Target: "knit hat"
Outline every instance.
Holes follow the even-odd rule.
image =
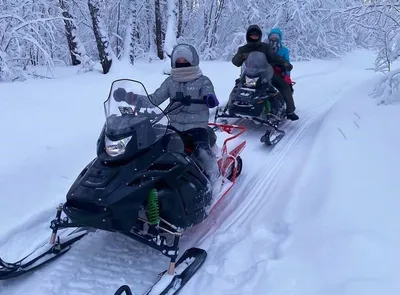
[[[175,63],[177,59],[182,58],[186,59],[191,65],[192,66],[198,66],[199,64],[199,57],[195,48],[192,46],[188,44],[178,44],[173,50],[171,56],[171,67],[175,69]]]

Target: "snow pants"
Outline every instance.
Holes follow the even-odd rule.
[[[296,110],[294,101],[292,90],[290,86],[285,81],[281,76],[274,74],[271,81],[272,85],[277,88],[283,97],[286,103],[286,109],[287,113],[292,113]]]

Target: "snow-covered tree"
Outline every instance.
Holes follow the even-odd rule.
[[[184,42],[191,44],[198,49],[201,58],[230,60],[239,46],[245,43],[245,34],[249,25],[257,24],[263,29],[264,41],[271,27],[279,27],[283,32],[285,45],[290,48],[292,60],[300,60],[325,57],[337,57],[359,46],[372,47],[378,45],[379,54],[377,64],[388,69],[394,60],[394,50],[389,48],[397,34],[395,23],[399,21],[398,0],[365,1],[361,0],[200,0],[117,0],[113,1],[99,0],[0,0],[0,79],[15,79],[23,76],[24,69],[30,66],[42,65],[67,64],[93,66],[93,61],[100,61],[104,73],[108,73],[113,60],[121,59],[132,64],[134,60],[143,58],[164,60],[169,65],[168,56],[176,44]]]
[[[162,21],[163,21],[161,5],[160,0],[155,0],[154,4],[155,26],[155,37],[157,50],[157,54],[158,58],[162,59],[164,58],[164,54],[162,46],[163,42]]]
[[[126,31],[125,44],[125,57],[129,59],[129,63],[133,65],[137,54],[139,40],[138,19],[138,10],[139,6],[137,0],[129,0],[128,12],[129,16],[129,21],[128,26]]]
[[[384,58],[380,58],[379,53],[377,60],[384,60],[388,66],[388,70],[378,83],[373,94],[373,95],[379,102],[384,104],[394,102],[400,102],[400,68],[392,71],[390,65],[395,61],[400,59],[400,27],[399,25],[393,33],[391,38],[387,38],[387,43],[383,44],[382,48],[385,53]]]
[[[163,48],[164,52],[164,60],[165,58],[164,70],[163,70],[165,74],[170,74],[171,69],[170,62],[171,55],[173,50],[177,43],[177,21],[176,0],[168,0],[167,5],[167,27],[165,35],[164,46]]]
[[[93,32],[95,37],[99,56],[101,65],[103,69],[103,73],[106,74],[108,73],[111,67],[112,63],[112,57],[111,49],[109,45],[109,39],[105,30],[103,26],[102,21],[99,14],[99,0],[88,0],[88,6],[90,13],[92,21],[93,28]]]
[[[373,95],[380,103],[387,103],[395,99],[400,100],[400,93],[399,89],[400,79],[400,70],[392,70],[392,65],[400,56],[400,2],[391,0],[382,0],[380,1],[371,1],[371,3],[364,3],[351,7],[342,13],[347,14],[352,28],[361,27],[369,33],[369,48],[374,48],[377,52],[377,56],[373,70],[380,72],[384,75],[377,85]]]
[[[12,80],[25,78],[23,71],[30,65],[34,66],[42,64],[47,65],[53,65],[53,58],[51,54],[52,51],[51,46],[55,44],[55,27],[53,22],[59,20],[57,16],[52,14],[47,2],[41,2],[16,0],[14,1],[2,1],[0,15],[0,80]]]
[[[68,47],[70,52],[72,65],[81,65],[83,70],[90,70],[93,68],[94,64],[90,56],[86,53],[86,49],[78,36],[77,28],[74,22],[73,16],[70,14],[69,1],[65,0],[59,0],[60,10],[61,8],[61,13],[64,18],[65,34],[67,41]]]

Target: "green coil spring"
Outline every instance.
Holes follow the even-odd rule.
[[[159,210],[158,195],[157,190],[153,188],[150,192],[148,198],[147,210],[148,220],[151,225],[155,225],[159,224]]]
[[[265,100],[264,103],[264,110],[265,114],[269,114],[271,110],[270,104],[269,100]]]

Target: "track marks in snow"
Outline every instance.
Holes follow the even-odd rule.
[[[279,260],[282,254],[282,247],[289,236],[290,229],[283,216],[284,208],[280,208],[274,212],[275,208],[287,206],[285,197],[278,193],[282,191],[282,187],[287,185],[280,172],[285,166],[288,155],[296,146],[311,124],[318,118],[319,114],[312,113],[305,116],[302,121],[290,124],[292,128],[285,128],[288,132],[286,137],[268,153],[260,142],[254,139],[248,141],[250,151],[258,150],[259,153],[264,153],[265,166],[259,164],[260,158],[255,158],[259,165],[247,164],[244,159],[244,169],[242,176],[238,179],[238,185],[234,190],[232,195],[221,202],[219,206],[227,206],[220,210],[216,223],[219,227],[205,234],[200,241],[208,241],[200,246],[206,246],[210,258],[206,263],[204,270],[199,271],[204,274],[201,278],[195,277],[193,283],[188,284],[189,293],[198,294],[199,285],[213,290],[213,294],[238,294],[234,290],[244,289],[242,285],[246,285],[246,290],[250,293],[255,284],[262,284],[263,280],[267,275],[270,263],[274,260]],[[219,273],[219,278],[210,284],[209,276]],[[227,287],[223,289],[216,289],[221,287],[220,280],[224,280]],[[245,159],[250,159],[250,154],[248,157],[244,156]],[[223,257],[219,253],[224,253]]]
[[[344,112],[345,115],[346,113],[346,117],[344,117],[342,122],[338,122],[338,128],[337,126],[338,131],[342,134],[343,138],[347,140],[347,139],[352,137],[355,136],[362,125],[362,119],[360,115],[356,112],[352,112],[352,114]]]
[[[132,286],[135,294],[143,294],[157,279],[158,273],[165,270],[168,265],[168,259],[157,252],[128,238],[118,234],[105,232],[98,232],[90,234],[79,242],[65,255],[17,282],[22,285],[17,287],[22,294],[41,294],[78,295],[113,294],[120,285],[125,284]],[[35,282],[34,286],[28,282],[31,278]]]
[[[239,178],[236,186],[230,195],[219,204],[218,216],[213,218],[215,229],[211,228],[199,241],[201,246],[205,247],[209,253],[209,258],[204,268],[199,271],[204,276],[198,275],[187,287],[189,293],[198,294],[197,290],[201,285],[204,292],[213,290],[213,294],[243,294],[234,292],[239,289],[244,293],[243,284],[250,294],[255,286],[265,290],[265,279],[269,274],[270,267],[284,255],[285,249],[291,245],[291,224],[286,221],[291,219],[290,210],[295,202],[301,202],[301,196],[292,190],[307,167],[307,161],[313,154],[313,144],[326,115],[336,104],[345,91],[351,86],[352,82],[347,80],[345,85],[338,85],[331,90],[331,95],[324,100],[316,103],[303,112],[299,121],[285,123],[283,127],[287,134],[277,146],[267,147],[260,143],[259,139],[265,128],[249,128],[247,135],[248,145],[243,155],[244,163],[243,173]],[[325,205],[323,196],[317,195],[313,202],[304,205],[306,210],[317,211]],[[323,181],[316,185],[319,189],[324,185]],[[221,281],[225,282],[226,287],[221,290]],[[209,278],[217,273],[219,279]]]
[[[49,274],[53,279],[43,287],[43,294],[49,293],[48,287],[54,290],[55,286],[57,287],[57,294],[83,294],[87,295],[102,294],[113,294],[118,287],[123,284],[127,284],[134,287],[135,292],[142,293],[154,283],[157,278],[157,274],[166,269],[168,260],[157,252],[126,237],[113,233],[99,232],[83,240],[76,248],[71,250],[59,264],[56,264],[54,270]],[[65,280],[64,275],[66,271],[73,275],[70,280]]]

